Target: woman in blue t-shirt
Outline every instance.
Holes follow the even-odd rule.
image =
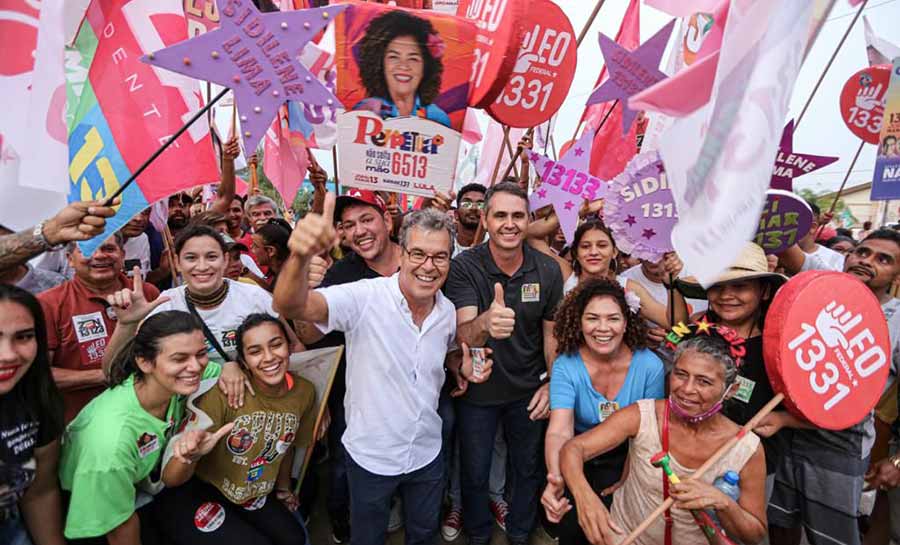
[[[545,457],[548,470],[548,484],[541,502],[556,502],[564,488],[559,465],[559,452],[567,440],[600,424],[614,412],[641,399],[660,399],[664,397],[664,364],[655,353],[645,347],[646,331],[637,309],[630,309],[624,291],[619,284],[605,279],[587,280],[567,295],[557,312],[554,333],[558,342],[558,356],[553,365],[550,386],[551,415],[545,442]],[[601,494],[608,507],[612,503],[611,490],[621,479],[628,453],[626,444],[587,462],[584,469],[586,477],[596,491]],[[574,508],[560,520],[556,533],[561,545],[586,542]]]

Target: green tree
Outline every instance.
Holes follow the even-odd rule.
[[[798,195],[809,202],[813,203],[820,208],[823,213],[827,212],[831,209],[834,199],[829,196],[832,192],[816,192],[808,188],[797,190]],[[837,203],[834,208],[834,217],[839,219],[845,210],[847,211],[854,224],[859,222],[852,214],[843,199],[838,199]]]
[[[264,150],[259,150],[257,154],[258,159],[257,168],[257,174],[259,183],[259,187],[262,194],[274,200],[283,210],[287,208],[280,194],[266,175],[262,167],[264,156]],[[313,193],[311,190],[301,187],[290,206],[297,213],[301,216],[305,215],[312,205]],[[249,181],[249,164],[248,166],[235,172],[237,175]]]

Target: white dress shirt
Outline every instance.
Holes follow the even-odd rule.
[[[439,397],[445,378],[444,359],[457,334],[455,306],[439,291],[435,297],[435,305],[420,329],[415,325],[408,304],[399,287],[399,274],[388,277],[369,279],[317,289],[328,305],[328,324],[316,324],[324,334],[336,330],[345,332],[347,365],[345,407],[347,426],[342,441],[353,461],[371,473],[387,476],[406,474],[425,467],[439,455],[442,441],[442,421],[437,412]]]

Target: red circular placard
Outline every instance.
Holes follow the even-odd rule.
[[[859,423],[873,408],[881,396],[891,364],[890,340],[885,318],[878,300],[867,286],[850,275],[836,272],[809,271],[796,276],[779,290],[767,314],[764,333],[764,353],[766,367],[773,389],[785,395],[785,405],[792,411],[819,427],[832,430],[842,430]]]
[[[503,89],[515,64],[524,28],[523,22],[528,6],[526,0],[461,0],[456,15],[472,20],[478,28],[474,50],[474,60],[470,80],[471,88],[469,102],[472,107],[483,108],[488,107]]]
[[[524,20],[525,32],[515,65],[508,81],[497,98],[487,109],[488,113],[500,123],[514,127],[527,128],[536,126],[549,120],[563,104],[575,75],[578,48],[574,31],[570,22],[563,11],[551,0],[534,0]]]
[[[884,112],[884,100],[889,85],[890,75],[890,65],[877,65],[859,71],[849,78],[842,89],[840,100],[841,116],[848,128],[858,137],[871,144],[878,144]]]

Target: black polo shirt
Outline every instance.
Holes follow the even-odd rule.
[[[320,287],[325,287],[349,283],[364,279],[372,279],[382,277],[379,273],[368,266],[363,258],[354,253],[350,254],[333,264],[326,273]],[[346,349],[342,354],[335,376],[328,404],[338,404],[342,406],[346,389]],[[333,331],[315,343],[308,346],[309,349],[314,349],[345,345],[345,337],[343,332]]]
[[[457,308],[476,306],[479,315],[488,309],[494,298],[494,285],[499,282],[503,286],[506,305],[516,312],[516,321],[512,337],[503,340],[489,339],[486,345],[493,350],[493,370],[489,380],[481,384],[470,384],[463,400],[474,404],[487,406],[498,405],[532,396],[542,382],[541,375],[547,370],[543,350],[543,320],[551,321],[563,294],[563,280],[559,266],[553,259],[525,245],[523,264],[513,276],[508,276],[498,268],[492,257],[487,242],[472,248],[453,259],[444,292]]]

